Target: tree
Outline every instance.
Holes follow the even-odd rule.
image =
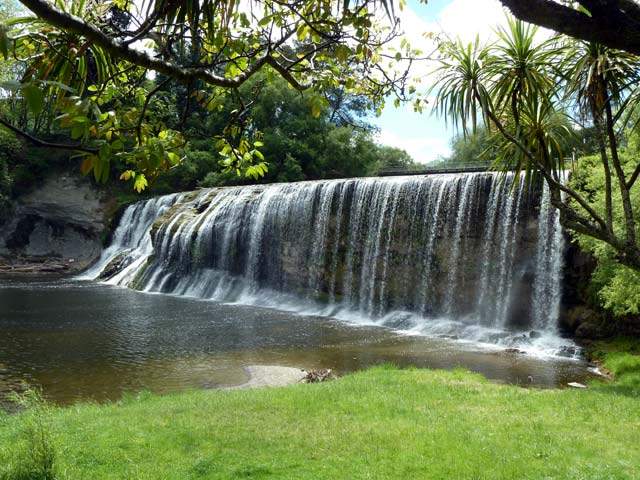
[[[261,90],[246,107],[247,128],[261,132],[262,142],[261,153],[268,170],[258,182],[284,182],[371,175],[385,169],[395,168],[410,169],[414,161],[402,150],[377,145],[373,137],[376,130],[367,122],[373,106],[367,98],[347,94],[342,90],[333,90],[326,93],[327,103],[315,117],[312,112],[313,96],[290,89],[285,79],[275,78],[267,82],[265,74],[260,72],[240,88],[240,97],[249,98],[259,85]],[[183,162],[155,182],[154,191],[172,191],[193,189],[197,186],[215,186],[256,182],[253,178],[239,177],[234,173],[225,172],[209,132],[222,132],[237,106],[232,97],[227,97],[220,108],[210,111],[197,104],[192,107],[184,126],[184,134],[190,141]],[[149,107],[149,117],[160,116],[170,128],[181,122],[175,100],[179,86],[174,86],[158,93]]]
[[[97,180],[107,180],[113,161],[128,165],[121,178],[131,180],[138,191],[146,186],[147,179],[179,164],[185,140],[180,131],[146,118],[152,98],[170,83],[183,84],[184,91],[182,119],[186,119],[194,102],[214,111],[225,97],[234,96],[238,105],[218,144],[228,170],[252,176],[262,170],[259,132],[252,130],[245,111],[252,100],[239,97],[240,87],[260,72],[284,79],[294,90],[310,92],[312,112],[318,116],[327,103],[324,92],[339,89],[368,97],[379,107],[388,95],[403,96],[409,66],[416,53],[405,43],[395,55],[383,48],[399,35],[391,4],[385,0],[349,0],[337,3],[314,0],[254,0],[246,3],[223,0],[201,0],[187,3],[163,0],[127,1],[68,0],[52,3],[45,0],[20,0],[37,16],[13,19],[1,27],[0,50],[5,58],[16,57],[23,67],[22,81],[12,87],[30,108],[33,115],[52,110],[58,118],[57,126],[70,132],[74,144],[56,144],[39,139],[7,118],[0,117],[0,124],[38,145],[75,150],[83,158],[82,171],[93,173]],[[157,81],[149,82],[148,72],[156,72]],[[385,11],[388,19],[385,26],[378,20]]]
[[[636,54],[640,54],[640,5],[634,0],[580,0],[574,1],[540,0],[500,0],[502,4],[510,10],[514,16],[521,20],[554,30],[557,32],[589,42],[601,44],[610,48],[623,50]]]
[[[613,113],[613,108],[617,108],[618,115],[622,115],[627,107],[635,101],[633,96],[626,98],[627,82],[637,77],[638,60],[632,55],[625,52],[614,50],[599,44],[582,42],[572,42],[569,46],[564,64],[568,72],[567,95],[573,95],[583,116],[589,118],[593,123],[598,144],[598,148],[603,168],[605,189],[606,221],[609,229],[613,230],[612,203],[612,176],[610,164],[611,162],[618,182],[627,219],[627,234],[631,241],[635,243],[635,222],[633,217],[629,191],[638,176],[626,180],[619,158]]]
[[[399,148],[388,146],[377,146],[376,158],[377,158],[369,172],[373,175],[378,175],[386,171],[410,171],[418,168],[421,166],[404,150]]]
[[[640,247],[638,243],[634,207],[629,197],[629,192],[637,179],[640,161],[632,171],[625,171],[616,153],[617,141],[613,126],[614,121],[624,123],[623,107],[628,107],[631,102],[619,100],[635,98],[637,58],[629,59],[636,66],[622,71],[614,89],[610,81],[602,99],[605,116],[611,120],[607,133],[612,164],[617,181],[619,197],[624,213],[623,231],[616,229],[594,205],[589,192],[574,189],[564,181],[565,155],[563,138],[571,134],[566,102],[574,94],[584,98],[580,69],[593,66],[590,62],[577,62],[568,77],[555,66],[576,61],[575,51],[563,47],[558,40],[537,42],[535,37],[536,29],[524,26],[521,21],[509,20],[509,29],[502,32],[500,43],[488,47],[451,43],[444,48],[437,88],[437,109],[456,119],[473,118],[472,110],[477,107],[485,120],[486,127],[495,132],[497,141],[501,142],[498,151],[506,166],[542,176],[550,189],[552,204],[559,210],[562,223],[572,231],[596,239],[611,248],[619,262],[635,270],[640,270]],[[476,75],[473,84],[465,73],[471,71]],[[565,86],[566,92],[559,91]]]
[[[487,166],[493,163],[496,157],[495,146],[492,142],[492,136],[485,127],[478,127],[477,131],[466,135],[460,134],[453,138],[451,142],[451,154],[447,157],[441,160],[444,165],[472,165]]]

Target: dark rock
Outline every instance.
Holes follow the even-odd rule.
[[[582,339],[600,339],[608,337],[609,335],[608,329],[607,329],[599,322],[588,322],[581,323],[575,331],[575,337]]]
[[[525,353],[525,352],[517,348],[507,348],[503,351],[506,353],[513,354],[521,354]]]
[[[42,258],[57,258],[59,263],[65,263],[65,267],[48,265],[41,270],[45,272],[72,270],[77,271],[83,268],[98,256],[102,248],[102,238],[108,227],[106,201],[102,194],[93,187],[89,181],[66,175],[60,175],[47,179],[42,186],[16,200],[16,206],[13,215],[0,230],[0,255],[8,259],[5,263],[25,265],[38,263],[33,259]],[[14,260],[19,257],[24,259],[18,263]],[[74,261],[62,261],[71,257]],[[14,269],[15,273],[21,269]]]
[[[534,339],[539,338],[542,336],[541,332],[533,330],[530,332],[529,333],[529,338]]]
[[[557,351],[557,355],[570,358],[574,357],[578,354],[579,350],[580,349],[574,346],[561,346],[558,352]]]
[[[105,267],[100,274],[99,277],[100,280],[107,280],[109,279],[121,271],[129,265],[130,265],[133,260],[132,258],[128,257],[130,250],[124,250],[114,257]]]

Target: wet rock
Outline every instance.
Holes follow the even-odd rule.
[[[107,280],[114,276],[128,266],[134,260],[128,256],[130,250],[125,250],[120,253],[109,262],[102,271],[99,276],[99,280]]]
[[[503,351],[506,353],[511,354],[524,354],[525,352],[517,348],[510,347],[512,348],[507,348]]]
[[[42,274],[46,275],[51,274],[63,275],[71,271],[71,264],[59,258],[43,257],[36,257],[0,258],[0,274],[17,275],[30,275],[37,276]]]
[[[559,348],[557,355],[565,357],[572,358],[576,356],[579,352],[579,348],[574,346],[570,346],[564,345]]]
[[[529,338],[532,339],[536,339],[541,337],[542,336],[541,332],[533,330],[530,332],[529,333]]]

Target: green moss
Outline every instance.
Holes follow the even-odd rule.
[[[604,384],[584,390],[534,390],[490,383],[480,376],[465,371],[401,370],[387,366],[352,374],[333,382],[271,389],[224,391],[196,391],[164,396],[145,394],[129,396],[117,403],[104,405],[87,404],[52,410],[47,418],[57,450],[56,471],[59,479],[114,479],[267,478],[290,479],[541,479],[630,479],[640,477],[640,430],[637,395],[620,395],[614,384]],[[15,457],[16,441],[21,434],[23,415],[0,418],[0,467]]]

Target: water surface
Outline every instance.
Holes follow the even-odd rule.
[[[124,392],[150,391],[162,393],[192,388],[212,388],[240,384],[247,380],[243,367],[254,364],[284,365],[305,368],[331,368],[342,374],[385,362],[408,366],[439,368],[465,367],[500,382],[529,384],[528,376],[533,377],[533,385],[546,387],[564,385],[570,381],[584,381],[591,376],[585,362],[555,357],[540,358],[509,353],[503,349],[447,339],[404,335],[384,327],[355,325],[324,317],[307,316],[252,306],[231,305],[180,297],[149,294],[90,282],[5,280],[0,280],[0,403],[12,391],[20,391],[24,382],[42,389],[47,399],[64,404],[82,400],[104,401],[120,398]]]

